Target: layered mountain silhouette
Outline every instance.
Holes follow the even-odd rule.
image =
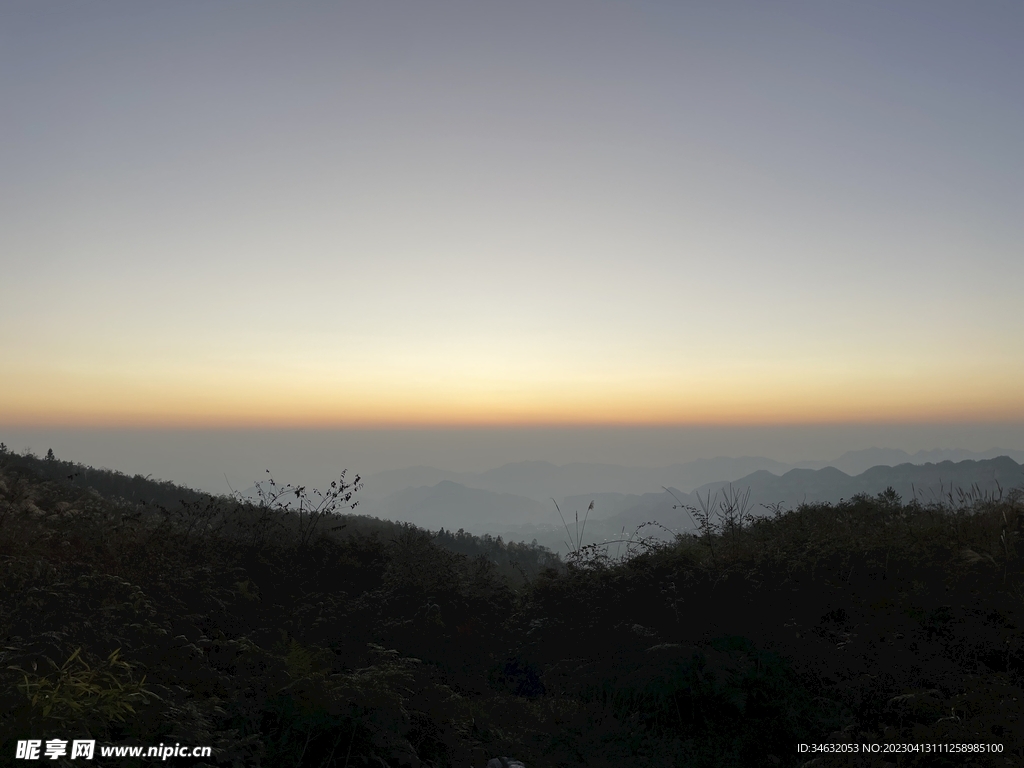
[[[510,463],[481,473],[447,471],[425,466],[417,466],[376,473],[366,478],[364,496],[371,498],[381,498],[410,487],[431,486],[444,481],[452,481],[468,487],[499,493],[510,493],[546,502],[550,499],[589,493],[642,493],[668,484],[689,490],[705,483],[740,477],[761,469],[780,474],[794,466],[763,457],[719,457],[655,468],[650,468],[594,463],[577,463],[561,465],[540,461]]]
[[[919,465],[876,466],[853,477],[832,466],[821,469],[793,469],[780,476],[762,470],[730,482],[708,483],[687,494],[674,489],[659,494],[647,494],[618,502],[624,509],[599,522],[594,531],[634,526],[653,519],[674,530],[693,528],[691,515],[684,507],[719,509],[726,496],[745,499],[746,510],[754,514],[764,514],[774,507],[794,508],[803,503],[823,502],[836,503],[859,494],[876,495],[891,488],[906,502],[916,499],[923,503],[958,500],[960,493],[998,495],[1024,486],[1024,467],[1007,456],[979,461],[944,462]]]
[[[928,463],[955,462],[970,460],[977,461],[1005,456],[1013,459],[1019,463],[1024,463],[1024,452],[1002,448],[993,448],[986,451],[977,452],[961,449],[944,449],[922,450],[912,454],[898,449],[871,448],[859,450],[848,451],[834,461],[826,462],[809,461],[796,464],[791,468],[820,469],[830,465],[849,475],[858,475],[876,466],[897,466],[903,464],[923,465]]]
[[[1024,485],[1024,467],[1006,455],[998,458],[890,466],[876,465],[853,476],[831,465],[819,469],[794,468],[779,474],[761,468],[731,480],[717,480],[686,489],[666,484],[637,494],[605,490],[612,480],[623,477],[625,472],[594,475],[594,468],[604,465],[565,465],[571,470],[541,462],[508,465],[484,474],[460,473],[462,479],[488,483],[493,488],[517,488],[557,492],[590,481],[599,487],[593,493],[553,494],[545,500],[518,493],[476,488],[449,479],[364,499],[363,512],[384,518],[409,522],[431,529],[442,528],[531,539],[562,550],[568,524],[570,538],[576,538],[576,515],[587,519],[586,540],[597,541],[628,535],[645,522],[658,522],[651,530],[682,532],[694,528],[694,517],[687,507],[717,509],[726,498],[744,498],[746,512],[765,515],[772,507],[793,508],[804,502],[837,502],[860,494],[875,495],[891,488],[906,501],[916,498],[923,503],[956,500],[958,492],[996,495]],[[652,484],[684,464],[632,476],[631,482],[638,483],[645,477]],[[716,462],[757,462],[753,459],[709,460],[693,472],[694,476]],[[428,468],[414,468],[420,479],[433,480]],[[391,474],[392,483],[403,476],[400,471]]]
[[[982,452],[973,452],[961,449],[922,451],[912,454],[896,449],[872,448],[847,452],[833,461],[818,460],[786,463],[758,456],[709,458],[654,468],[592,463],[576,463],[561,465],[540,461],[511,463],[483,472],[457,472],[426,466],[416,466],[385,471],[366,477],[362,498],[381,499],[402,490],[435,485],[443,481],[450,481],[464,486],[499,493],[509,493],[547,503],[551,498],[562,499],[568,496],[594,494],[641,494],[669,486],[688,492],[709,483],[737,481],[760,470],[779,476],[793,469],[821,469],[832,466],[848,475],[858,475],[875,466],[894,466],[907,463],[918,465],[947,461],[981,460],[1007,456],[1024,464],[1024,452],[995,448]]]

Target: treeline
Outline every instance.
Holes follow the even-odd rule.
[[[130,475],[110,469],[98,469],[75,462],[57,458],[51,449],[41,458],[29,453],[20,454],[9,449],[4,443],[0,443],[0,463],[11,470],[25,473],[40,480],[55,482],[72,488],[85,490],[90,488],[108,499],[122,499],[135,503],[172,507],[182,501],[196,502],[209,495],[196,490],[165,481],[157,481],[141,475]]]
[[[564,566],[559,557],[553,552],[537,543],[535,539],[530,543],[509,541],[504,541],[500,535],[496,537],[486,534],[479,536],[468,533],[461,529],[455,533],[442,529],[434,535],[433,540],[444,549],[472,558],[482,556],[495,564],[503,574],[510,575],[515,573],[528,583],[530,579],[549,569],[561,570]]]
[[[344,477],[322,494],[271,485],[262,505],[203,495],[170,507],[105,496],[49,471],[47,460],[0,455],[0,764],[14,764],[16,739],[91,738],[110,744],[176,743],[213,746],[212,766],[476,766],[504,754],[531,766],[798,766],[814,756],[797,753],[797,743],[977,744],[967,760],[976,765],[1021,765],[1024,712],[1024,505],[1019,495],[962,497],[954,506],[906,504],[893,492],[753,519],[724,510],[698,510],[698,534],[630,549],[627,559],[612,559],[601,548],[578,547],[564,564],[535,547],[379,521],[350,514],[354,479]],[[899,757],[904,766],[964,765],[964,755],[915,750]],[[891,754],[827,756],[820,765],[887,765]]]

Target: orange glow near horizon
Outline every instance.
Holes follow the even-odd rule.
[[[756,386],[714,377],[654,383],[562,381],[556,382],[429,382],[417,387],[400,388],[392,382],[289,383],[281,380],[257,386],[222,380],[203,388],[108,380],[80,381],[74,387],[22,380],[21,386],[0,387],[0,426],[25,426],[233,428],[261,427],[335,428],[575,426],[746,426],[800,424],[1024,422],[1024,401],[1007,380],[993,381],[980,377],[951,386],[927,385],[918,378],[885,381],[878,378],[850,381],[828,376],[805,380],[776,371],[761,378]]]

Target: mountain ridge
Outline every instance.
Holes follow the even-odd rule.
[[[475,533],[508,534],[537,539],[547,546],[558,547],[564,537],[562,520],[574,520],[577,512],[588,521],[587,530],[595,541],[630,531],[643,523],[654,521],[674,532],[693,529],[693,518],[686,508],[717,507],[725,494],[748,494],[746,510],[759,515],[777,506],[791,509],[803,503],[835,503],[859,494],[876,495],[891,487],[905,500],[916,498],[923,503],[945,499],[944,494],[954,494],[956,489],[994,495],[1024,485],[1024,466],[1006,456],[990,459],[874,467],[854,476],[832,466],[816,469],[796,467],[779,476],[760,469],[736,480],[707,483],[689,492],[670,485],[636,494],[611,492],[576,494],[544,502],[519,495],[471,488],[447,479],[435,485],[402,490],[383,498],[371,499],[363,507],[364,512],[381,517],[410,522],[432,529],[463,529]],[[595,502],[594,510],[587,512],[590,500]]]
[[[912,454],[899,449],[869,448],[845,452],[835,460],[817,460],[785,463],[761,456],[722,457],[706,458],[656,467],[636,467],[615,464],[574,462],[560,465],[544,461],[512,462],[480,472],[445,470],[422,464],[377,472],[365,478],[364,497],[379,499],[406,488],[434,485],[443,480],[451,480],[465,486],[500,493],[512,493],[545,502],[549,499],[592,493],[644,493],[669,484],[688,492],[709,483],[736,481],[761,469],[780,476],[793,469],[821,469],[832,466],[849,475],[858,475],[875,466],[895,466],[906,463],[917,465],[946,461],[981,460],[1005,456],[1024,464],[1024,451],[994,448],[978,452],[961,449],[926,449]]]

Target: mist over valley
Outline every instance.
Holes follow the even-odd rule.
[[[586,517],[586,544],[631,535],[641,525],[655,522],[664,527],[651,528],[645,534],[661,536],[694,531],[693,515],[684,507],[718,506],[726,496],[744,498],[744,513],[763,515],[773,508],[793,509],[804,503],[835,503],[859,494],[873,496],[891,488],[904,499],[930,503],[947,501],[959,491],[996,495],[1024,484],[1024,452],[1001,449],[978,452],[956,449],[920,451],[913,454],[891,448],[848,451],[834,461],[802,462],[794,466],[761,457],[715,458],[656,468],[641,468],[595,464],[512,463],[479,473],[445,471],[421,466],[384,472],[366,477],[361,496],[361,512],[385,519],[409,522],[421,527],[497,535],[516,540],[535,540],[556,551],[565,552],[565,523]]]

